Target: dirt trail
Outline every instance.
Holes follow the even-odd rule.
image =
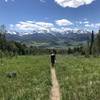
[[[52,85],[50,99],[53,100],[60,100],[60,89],[59,84],[57,79],[56,74],[55,68],[51,67],[51,71]]]

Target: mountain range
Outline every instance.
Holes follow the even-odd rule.
[[[77,32],[69,31],[68,31],[65,33],[55,33],[57,32],[53,33],[55,32],[51,33],[40,33],[34,32],[28,33],[24,32],[26,33],[22,32],[15,32],[17,31],[10,32],[7,34],[6,35],[7,40],[11,40],[27,44],[28,45],[36,46],[45,47],[55,47],[53,46],[59,47],[63,47],[68,46],[77,45],[81,44],[85,42],[90,38],[91,34],[91,33],[87,31],[83,31],[79,30]]]

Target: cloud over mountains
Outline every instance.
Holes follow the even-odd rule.
[[[75,31],[73,32],[83,29],[90,31],[88,30],[94,30],[92,29],[96,30],[100,28],[100,23],[92,23],[89,21],[88,20],[84,21],[85,20],[81,21],[71,22],[70,20],[66,19],[59,19],[61,20],[57,20],[51,23],[50,22],[40,21],[33,21],[35,20],[31,21],[21,21],[17,23],[14,25],[15,24],[10,24],[9,30],[12,30],[24,32],[30,32],[34,31],[38,33],[54,33],[52,32],[66,33],[68,31]]]
[[[38,21],[21,21],[14,25],[12,23],[10,26],[11,31],[12,30],[27,31],[35,31],[39,33],[43,32],[41,33],[48,32],[63,32],[69,30],[71,30],[71,28],[67,27],[72,25],[74,24],[70,21],[66,19],[60,19],[62,20],[57,20],[53,23],[45,22],[40,21],[42,22]]]

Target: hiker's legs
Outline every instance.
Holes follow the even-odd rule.
[[[54,65],[56,64],[52,63],[52,67],[54,67]]]

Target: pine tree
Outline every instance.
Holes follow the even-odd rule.
[[[96,44],[96,51],[99,55],[100,53],[100,29],[96,37],[96,38],[95,42],[96,40],[95,46]]]
[[[94,31],[92,31],[90,44],[90,56],[92,53],[94,41]]]
[[[5,25],[1,25],[0,28],[0,38],[6,39],[5,36],[5,35],[7,31],[6,30],[6,26]]]

